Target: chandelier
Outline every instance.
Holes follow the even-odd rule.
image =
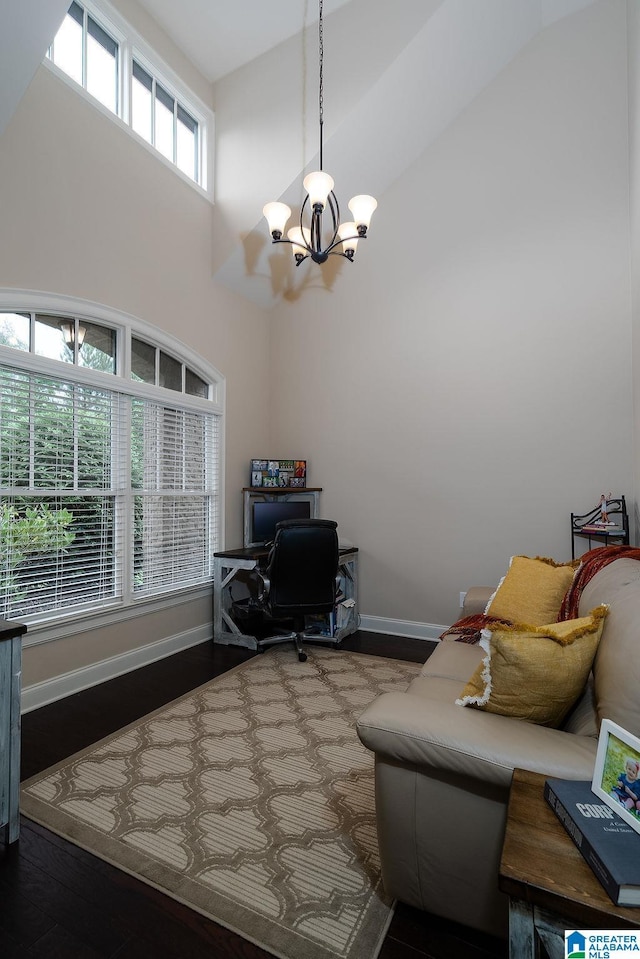
[[[353,262],[359,239],[365,239],[371,218],[378,202],[370,195],[356,195],[347,203],[354,220],[341,223],[339,205],[333,189],[335,180],[323,170],[323,0],[319,0],[319,170],[308,174],[302,182],[307,193],[300,211],[299,225],[289,229],[285,239],[283,234],[291,213],[290,207],[279,201],[268,202],[262,210],[267,220],[273,243],[290,243],[297,266],[309,257],[316,263],[324,263],[330,255],[340,255]],[[328,227],[323,226],[323,214],[331,221]],[[326,246],[322,247],[325,230],[327,237]]]

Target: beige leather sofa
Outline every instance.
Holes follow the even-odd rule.
[[[393,897],[424,910],[500,936],[507,936],[507,899],[498,889],[498,873],[509,789],[515,766],[557,777],[591,780],[600,719],[608,717],[640,737],[640,561],[622,558],[601,569],[583,590],[579,611],[581,616],[603,602],[610,606],[588,687],[560,730],[457,705],[455,701],[483,655],[481,648],[447,639],[441,642],[405,693],[386,693],[376,699],[359,719],[358,732],[363,744],[375,752],[377,822],[384,885]],[[491,590],[475,589],[469,592],[464,613],[481,612]]]

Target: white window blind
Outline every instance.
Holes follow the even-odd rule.
[[[125,389],[108,389],[0,364],[0,617],[38,619],[57,613],[99,608],[119,600],[129,601],[209,581],[220,521],[219,465],[221,458],[221,416],[128,394]]]
[[[135,530],[134,551],[134,590],[139,595],[151,594],[167,587],[200,582],[211,574],[211,531],[218,527],[219,494],[216,472],[210,466],[220,459],[220,433],[218,417],[142,400],[133,399],[131,416],[131,464]]]
[[[0,519],[0,615],[7,618],[41,614],[51,610],[100,604],[122,594],[117,558],[119,503],[123,493],[123,474],[117,457],[113,456],[114,438],[123,433],[123,399],[114,392],[7,367],[0,367],[0,476],[2,496]]]

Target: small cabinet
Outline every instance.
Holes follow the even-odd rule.
[[[0,827],[3,831],[5,844],[17,841],[19,833],[20,738],[21,659],[22,636],[26,631],[26,625],[0,620]]]

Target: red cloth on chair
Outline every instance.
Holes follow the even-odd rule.
[[[626,545],[615,545],[595,548],[581,556],[581,563],[563,600],[558,617],[558,622],[578,618],[578,607],[583,590],[589,581],[603,568],[610,563],[620,558],[628,558],[640,561],[640,549]]]

